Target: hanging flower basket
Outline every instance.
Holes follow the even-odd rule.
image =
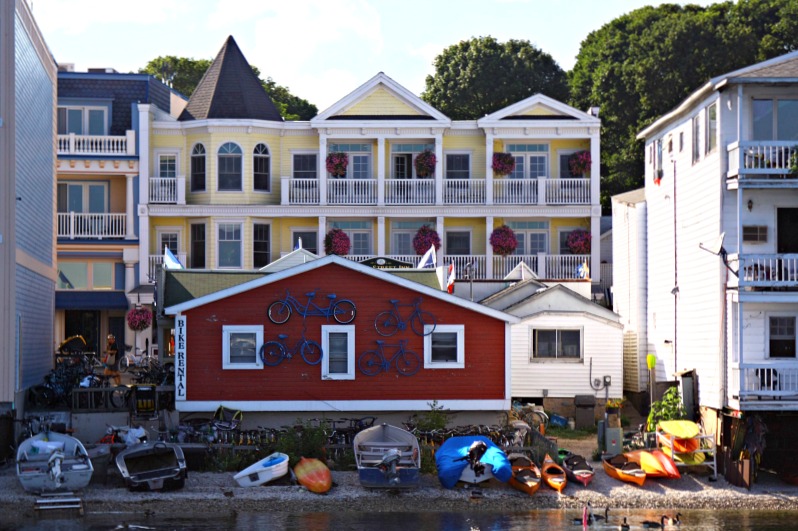
[[[493,154],[492,167],[495,175],[500,177],[508,175],[514,171],[515,165],[515,159],[511,153],[497,152]]]
[[[131,330],[138,332],[147,329],[151,325],[153,316],[152,312],[145,308],[136,308],[127,313],[126,317],[128,326]]]
[[[326,235],[324,241],[324,248],[327,255],[333,254],[341,256],[348,255],[351,248],[351,243],[347,234],[341,229],[336,228],[329,231]]]
[[[566,244],[572,254],[589,254],[591,251],[591,233],[582,229],[578,229],[571,232],[567,237]]]
[[[427,225],[423,225],[417,232],[413,239],[413,247],[417,255],[424,255],[429,249],[434,244],[436,251],[440,248],[441,244],[440,238],[437,232]]]
[[[590,151],[579,151],[570,156],[568,160],[569,167],[569,171],[572,177],[581,177],[586,175],[590,172],[592,161]]]
[[[416,173],[419,177],[429,177],[434,173],[436,162],[436,156],[431,150],[424,150],[416,156],[414,162]]]
[[[517,249],[518,242],[513,230],[506,225],[503,225],[495,229],[494,229],[490,236],[489,241],[493,249],[493,253],[500,256],[507,256],[513,253]]]
[[[343,177],[346,175],[348,164],[348,157],[346,153],[342,152],[332,152],[327,155],[326,162],[326,170],[334,177]]]

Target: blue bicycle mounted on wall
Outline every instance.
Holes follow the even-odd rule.
[[[398,344],[386,344],[385,341],[377,340],[377,349],[372,351],[367,351],[362,353],[358,361],[358,366],[363,374],[370,376],[374,376],[384,371],[389,372],[392,362],[400,375],[410,376],[418,372],[421,366],[421,358],[414,352],[405,348],[407,344],[407,340],[400,340]],[[390,347],[395,347],[396,351],[388,359],[385,354],[385,346]]]
[[[434,315],[427,311],[421,310],[420,306],[423,299],[419,297],[409,304],[400,304],[398,300],[389,300],[393,307],[391,310],[381,312],[376,316],[374,324],[376,331],[383,336],[392,336],[398,331],[404,331],[409,323],[411,328],[417,335],[422,336],[431,334],[436,329],[436,319]],[[403,319],[399,310],[400,306],[411,306],[413,309],[406,321]],[[428,330],[424,330],[426,326],[430,326]]]
[[[310,365],[316,365],[320,363],[322,359],[322,348],[317,342],[306,338],[303,333],[301,337],[292,349],[289,349],[285,342],[288,336],[284,334],[278,334],[278,341],[269,341],[264,343],[260,350],[260,356],[263,363],[269,366],[277,366],[284,360],[292,358],[294,354],[299,353],[304,361]]]
[[[269,320],[275,324],[284,324],[291,316],[293,310],[304,318],[311,316],[322,316],[328,319],[332,316],[339,324],[350,324],[356,317],[356,306],[352,301],[345,299],[336,300],[336,294],[326,295],[329,300],[328,306],[324,307],[318,305],[313,302],[316,292],[314,291],[306,293],[307,302],[303,304],[287,290],[285,298],[274,302],[268,307],[267,314]]]

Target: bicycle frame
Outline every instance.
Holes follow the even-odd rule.
[[[307,301],[304,305],[287,290],[285,297],[272,303],[267,310],[267,315],[274,324],[284,324],[291,317],[292,309],[304,318],[311,316],[327,317],[328,322],[331,316],[338,322],[346,325],[354,320],[356,313],[356,307],[352,301],[345,299],[338,299],[335,294],[327,295],[329,302],[327,307],[323,307],[313,302],[316,292],[314,291],[306,293]]]
[[[377,350],[364,352],[360,357],[358,361],[358,366],[363,373],[369,376],[374,376],[382,372],[388,372],[393,362],[399,374],[405,376],[410,376],[418,372],[421,366],[421,360],[415,352],[406,349],[407,340],[400,340],[398,344],[387,344],[383,341],[377,340]],[[390,358],[386,358],[385,353],[385,347],[391,348],[396,347],[396,350]]]
[[[392,306],[391,310],[384,311],[378,314],[374,322],[375,329],[380,335],[387,336],[393,336],[396,332],[406,330],[409,324],[414,333],[420,336],[430,335],[436,329],[436,318],[431,313],[421,309],[422,298],[420,297],[408,304],[402,304],[397,300],[391,300],[389,301]],[[413,307],[412,311],[406,320],[401,317],[400,307]]]
[[[271,366],[277,366],[284,360],[292,358],[294,354],[299,353],[303,360],[310,365],[315,365],[320,364],[323,356],[322,348],[316,341],[306,338],[304,332],[293,348],[289,348],[285,341],[289,337],[285,334],[278,334],[278,341],[269,341],[264,343],[260,350],[261,361],[266,365]]]

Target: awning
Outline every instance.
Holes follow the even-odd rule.
[[[113,309],[127,310],[129,306],[125,293],[121,291],[56,291],[55,304],[55,309],[78,310],[115,310]]]

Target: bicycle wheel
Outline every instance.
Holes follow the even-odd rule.
[[[405,350],[397,356],[395,363],[396,368],[400,375],[410,376],[418,372],[421,365],[421,361],[419,357],[414,351]]]
[[[341,324],[346,324],[350,323],[355,319],[356,313],[356,309],[355,305],[352,301],[343,299],[335,303],[332,309],[334,319]]]
[[[284,324],[290,318],[292,311],[290,305],[284,301],[275,301],[268,307],[267,315],[271,322],[275,324]]]
[[[323,355],[321,346],[316,342],[312,340],[306,340],[300,350],[301,356],[306,363],[310,365],[316,365],[320,363]]]
[[[436,329],[436,318],[429,312],[420,310],[412,316],[410,324],[412,329],[416,334],[421,336],[430,335]],[[425,326],[430,326],[429,330],[425,330]]]
[[[391,311],[385,311],[378,314],[374,322],[375,329],[381,336],[391,336],[396,333],[399,327],[399,321],[397,316]]]
[[[269,366],[276,366],[281,363],[285,356],[285,350],[282,344],[275,341],[271,341],[264,343],[260,350],[260,356],[263,363]]]
[[[118,409],[125,409],[128,407],[128,403],[131,391],[129,387],[123,386],[115,386],[110,393],[110,402],[113,408]]]
[[[119,368],[120,372],[127,372],[130,366],[130,360],[126,355],[119,360]]]
[[[363,374],[370,376],[377,375],[382,369],[382,356],[375,351],[365,351],[360,357],[358,361],[358,366]]]

